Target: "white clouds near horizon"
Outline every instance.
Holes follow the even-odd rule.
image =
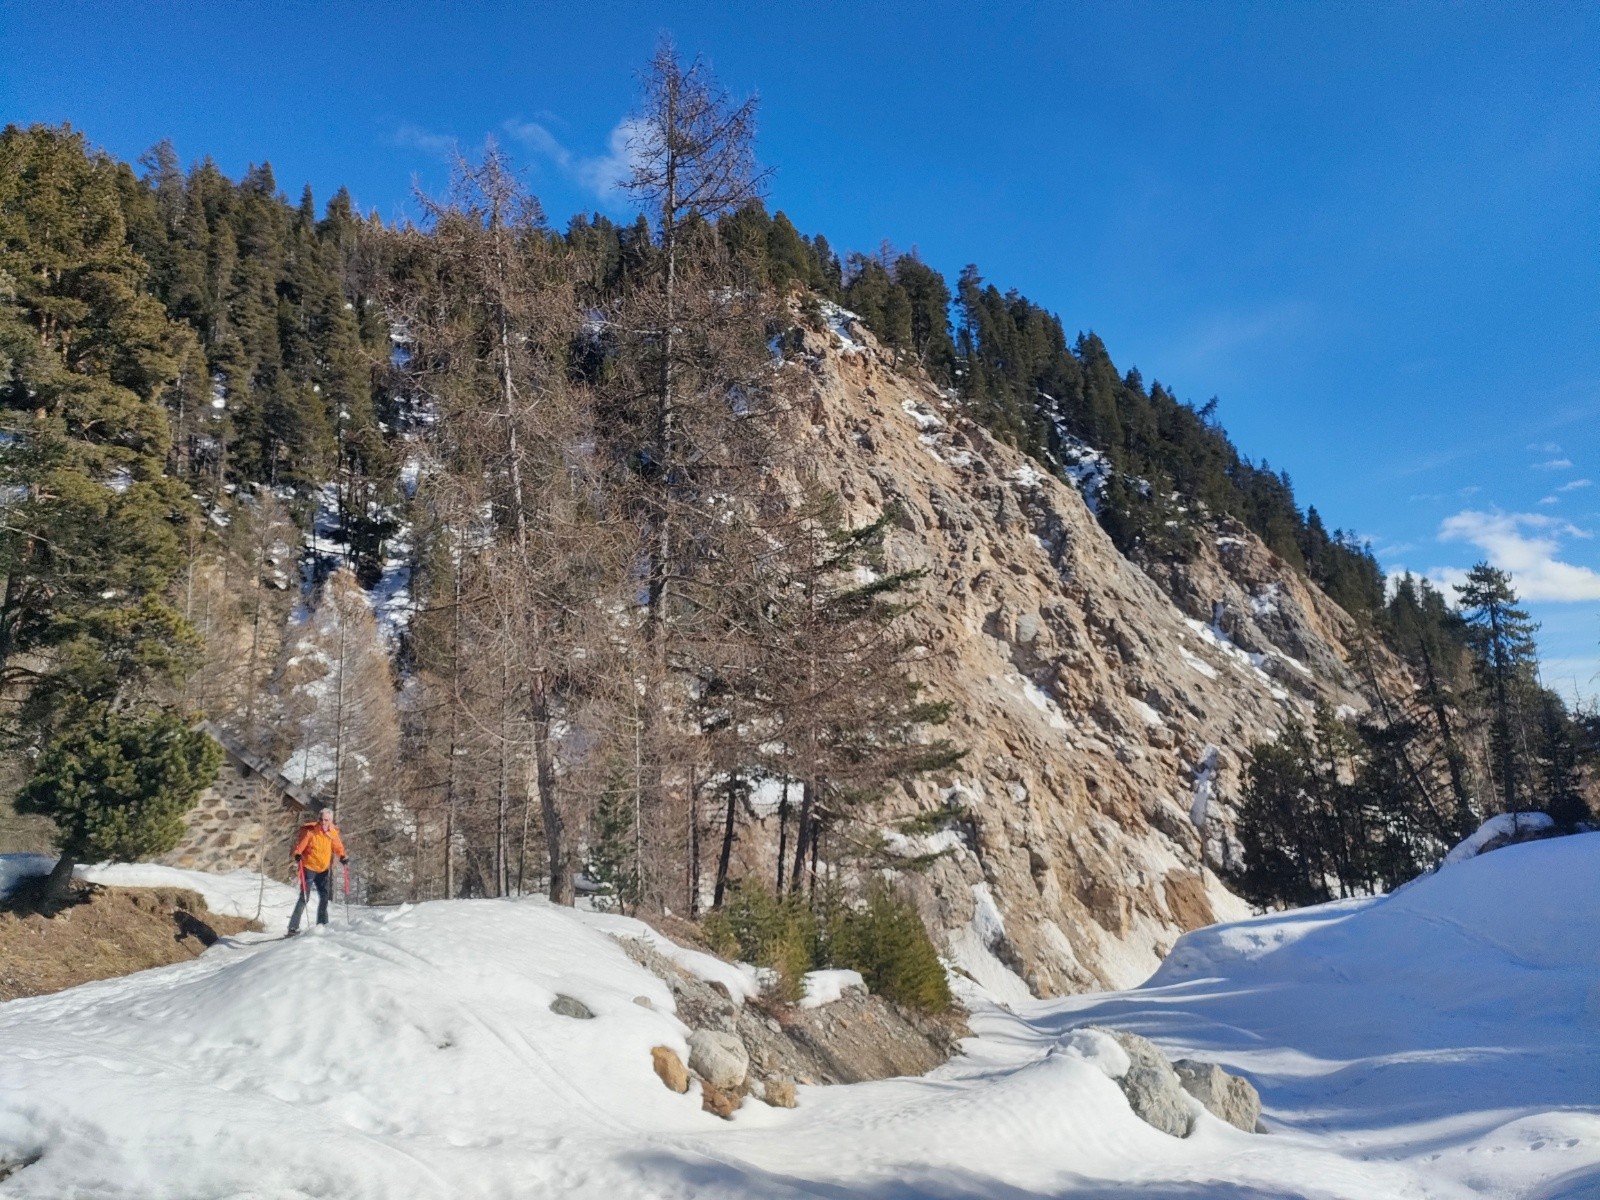
[[[632,176],[645,129],[644,124],[634,118],[623,118],[609,133],[606,153],[590,156],[575,154],[545,126],[537,122],[512,119],[503,123],[504,130],[528,149],[546,158],[567,176],[601,200],[614,200],[618,189]]]
[[[1491,565],[1511,573],[1521,599],[1531,601],[1578,602],[1600,600],[1600,571],[1561,560],[1562,539],[1571,538],[1588,539],[1594,535],[1565,521],[1542,513],[1508,513],[1465,510],[1443,520],[1437,533],[1441,542],[1464,542],[1477,546]],[[1465,573],[1458,568],[1439,567],[1429,572],[1430,578],[1447,585],[1460,582]]]

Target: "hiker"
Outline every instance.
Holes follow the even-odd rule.
[[[316,920],[319,925],[327,925],[333,859],[336,855],[341,864],[347,863],[348,858],[338,830],[333,823],[333,811],[323,807],[317,820],[302,825],[292,854],[299,870],[300,894],[289,924],[288,936],[296,936],[309,896],[309,885],[315,884],[319,900]]]

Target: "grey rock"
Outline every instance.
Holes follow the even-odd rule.
[[[553,1013],[575,1019],[593,1019],[595,1015],[589,1008],[580,1001],[564,994],[558,994],[548,1007]]]
[[[1247,1080],[1228,1073],[1215,1063],[1183,1058],[1173,1064],[1182,1087],[1214,1115],[1245,1132],[1257,1132],[1261,1110],[1259,1094]]]
[[[715,1030],[694,1030],[689,1036],[689,1067],[704,1079],[719,1089],[736,1089],[743,1085],[749,1069],[749,1054],[738,1035]]]
[[[1118,1042],[1130,1060],[1129,1070],[1118,1082],[1135,1114],[1153,1127],[1174,1137],[1187,1137],[1192,1130],[1192,1115],[1189,1101],[1177,1073],[1164,1054],[1147,1039],[1127,1032],[1105,1029]]]

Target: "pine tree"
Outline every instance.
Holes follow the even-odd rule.
[[[72,724],[86,704],[143,698],[143,689],[183,670],[194,634],[163,600],[163,591],[183,562],[181,531],[195,514],[186,489],[164,474],[171,436],[160,398],[177,374],[181,339],[145,286],[148,266],[129,248],[122,210],[126,171],[90,149],[71,128],[7,128],[0,136],[0,277],[10,282],[0,297],[0,394],[7,437],[0,447],[0,481],[7,485],[6,518],[0,529],[0,567],[6,579],[0,605],[0,679],[26,702],[8,713],[9,734],[26,744],[48,739]]]
[[[215,778],[222,760],[221,748],[206,735],[189,730],[176,715],[129,716],[105,707],[49,746],[15,801],[19,812],[47,815],[56,823],[59,858],[50,877],[49,894],[57,900],[65,897],[75,864],[82,861],[132,861],[156,856],[175,847],[184,832],[183,816]]]
[[[1455,588],[1477,659],[1476,671],[1479,685],[1490,707],[1490,749],[1504,812],[1516,812],[1531,780],[1523,708],[1536,668],[1535,624],[1519,606],[1509,573],[1480,562],[1469,571],[1465,583]]]

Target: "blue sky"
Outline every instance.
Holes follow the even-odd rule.
[[[308,181],[322,200],[340,183],[388,220],[407,214],[412,180],[436,188],[450,138],[472,147],[492,133],[517,155],[555,222],[580,209],[626,210],[605,185],[618,171],[614,133],[635,99],[635,73],[662,30],[709,59],[731,90],[761,94],[761,155],[775,168],[771,204],[841,248],[913,247],[952,278],[965,262],[1104,337],[1115,358],[1198,403],[1217,395],[1223,421],[1244,451],[1286,470],[1328,523],[1369,537],[1383,564],[1449,578],[1482,557],[1513,570],[1542,628],[1548,683],[1600,693],[1600,5],[1586,4],[1098,4],[470,5],[420,4],[101,5],[4,1],[0,3],[0,120],[71,121],[111,152],[130,159],[165,135],[187,160],[209,153],[230,174],[268,158],[291,196]]]

